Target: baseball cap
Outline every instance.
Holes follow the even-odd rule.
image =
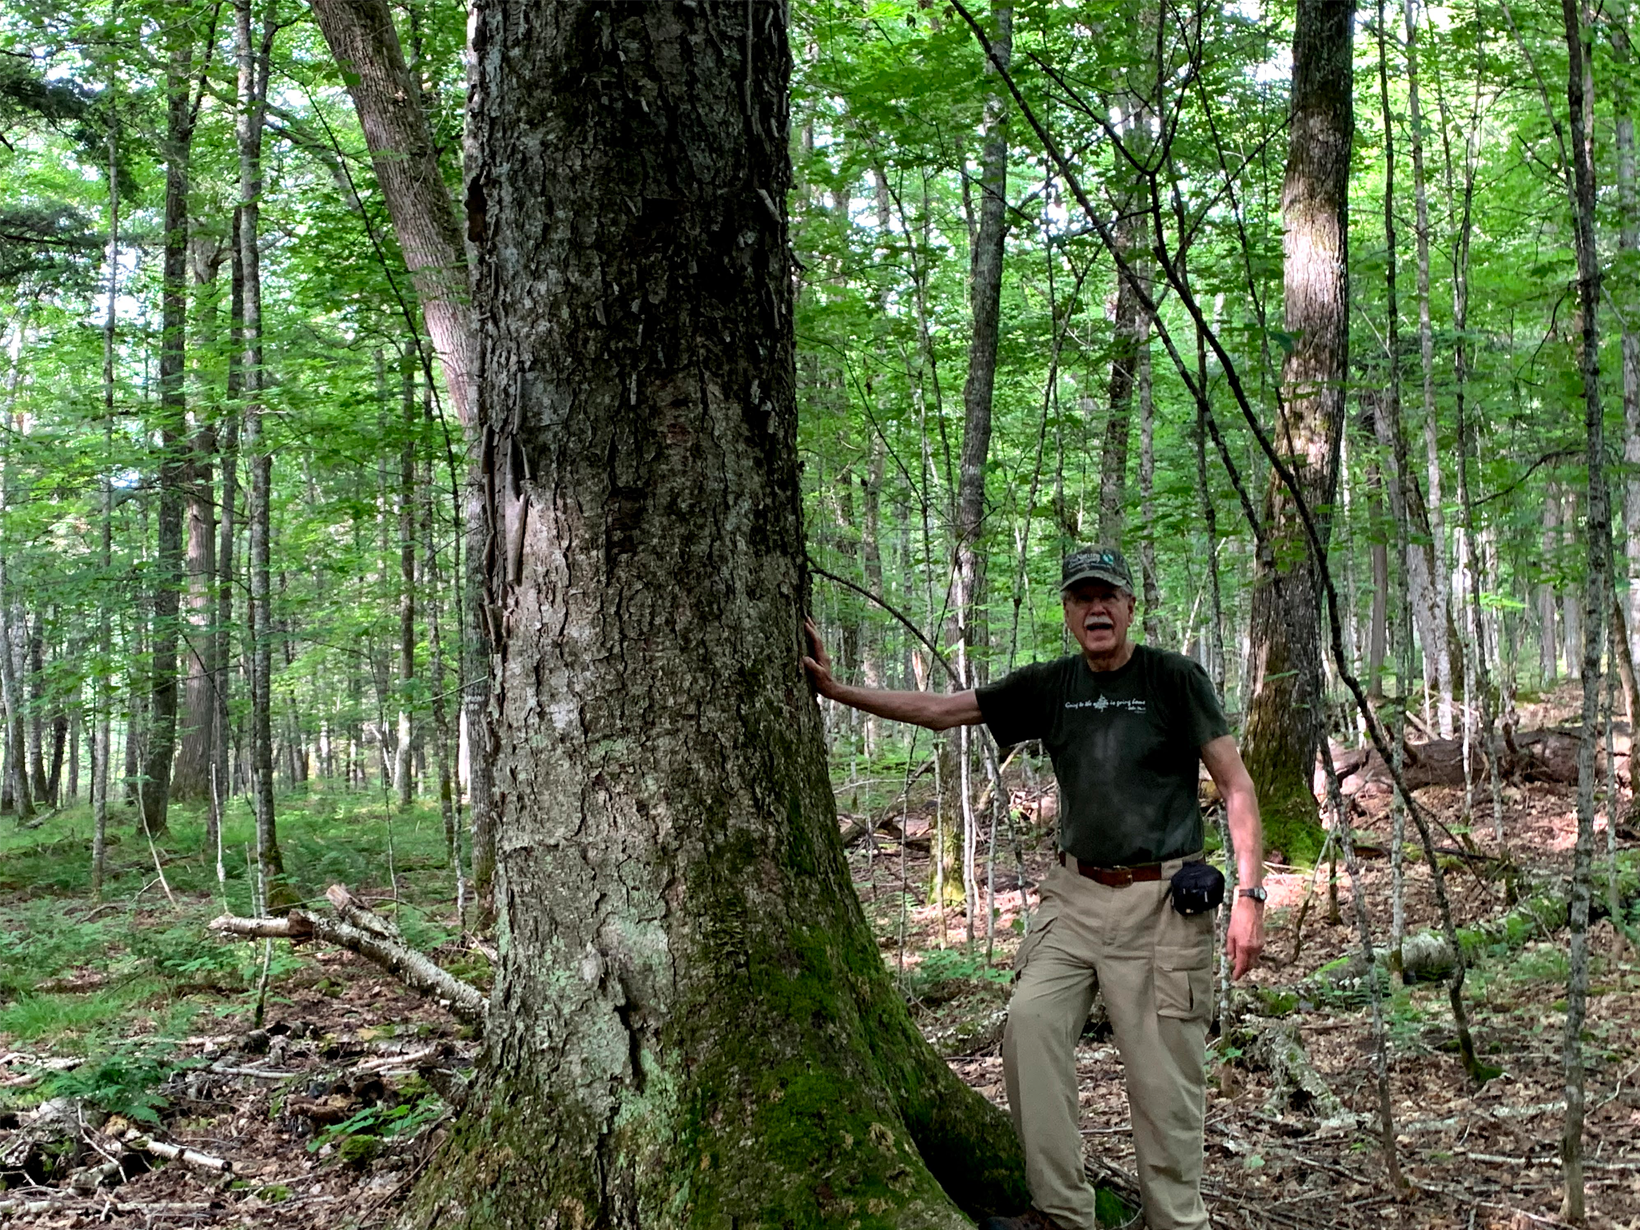
[[[1134,592],[1131,572],[1120,549],[1107,546],[1081,546],[1063,560],[1061,587],[1062,592],[1081,582],[1091,580],[1103,581],[1130,593]]]

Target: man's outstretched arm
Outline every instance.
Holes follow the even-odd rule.
[[[829,658],[821,642],[819,631],[812,619],[806,619],[805,630],[812,648],[812,656],[803,656],[802,663],[820,695],[880,717],[916,724],[937,731],[960,725],[979,724],[984,720],[975,693],[972,689],[952,694],[862,688],[842,683],[834,679]]]
[[[1264,869],[1262,829],[1254,785],[1232,737],[1226,734],[1201,746],[1200,755],[1225,802],[1228,827],[1237,859],[1239,884],[1244,888],[1262,885]],[[1239,895],[1232,905],[1225,949],[1232,962],[1232,978],[1238,979],[1256,963],[1264,946],[1263,905]]]

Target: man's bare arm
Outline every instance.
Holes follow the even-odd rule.
[[[821,695],[860,710],[888,719],[912,723],[937,731],[960,725],[980,724],[983,720],[975,692],[971,690],[949,694],[863,688],[845,684],[834,679],[829,658],[822,645],[817,627],[811,619],[805,621],[805,631],[812,647],[812,656],[803,656],[802,663]]]
[[[1264,870],[1262,828],[1254,785],[1232,736],[1224,735],[1201,746],[1200,755],[1226,804],[1227,821],[1237,860],[1238,882],[1243,888],[1262,885]],[[1237,979],[1255,964],[1264,945],[1263,907],[1257,902],[1238,896],[1234,903],[1225,947],[1233,966],[1232,976]]]

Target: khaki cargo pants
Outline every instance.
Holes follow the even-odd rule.
[[[1207,1230],[1209,1223],[1200,1193],[1205,1095],[1204,1049],[1212,1002],[1212,914],[1186,918],[1171,908],[1168,880],[1184,860],[1163,864],[1163,880],[1111,888],[1056,866],[1041,886],[1041,903],[1015,961],[1017,973],[1003,1044],[1006,1085],[1012,1116],[1025,1153],[1028,1184],[1035,1206],[1071,1230],[1094,1230],[1095,1191],[1084,1177],[1074,1050],[1097,990],[1102,988],[1126,1079],[1144,1216],[1149,1230]]]

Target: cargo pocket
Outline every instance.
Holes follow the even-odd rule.
[[[1013,963],[1013,968],[1016,980],[1024,971],[1031,956],[1045,938],[1059,912],[1058,901],[1050,901],[1042,904],[1029,918],[1028,930],[1017,951]]]
[[[1211,946],[1194,944],[1187,946],[1157,946],[1154,959],[1155,997],[1158,1017],[1191,1021],[1205,1020],[1210,1016],[1212,992]]]

